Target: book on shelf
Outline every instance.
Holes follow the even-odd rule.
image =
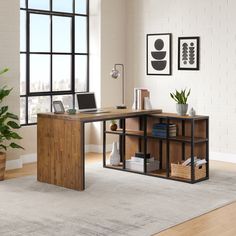
[[[135,157],[137,156],[133,157],[132,155],[131,160],[132,161],[137,162],[144,163],[144,159],[143,158]],[[146,159],[146,163],[150,163],[155,161],[154,157],[153,157]]]
[[[152,134],[153,136],[163,138],[167,138],[167,132],[169,129],[169,137],[173,137],[177,136],[177,126],[174,124],[169,124],[169,126],[168,128],[168,124],[164,123],[157,123],[153,125]]]
[[[146,97],[150,97],[150,91],[149,93],[148,89],[144,88],[134,88],[134,101],[133,106],[132,108],[136,110],[143,110],[144,108],[144,98]]]
[[[130,160],[126,160],[126,168],[130,170],[141,172],[145,171],[144,170],[144,162],[138,161],[133,161],[131,158]],[[159,169],[160,162],[157,160],[155,160],[148,163],[148,161],[146,165],[147,172],[151,172]]]

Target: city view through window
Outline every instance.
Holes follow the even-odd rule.
[[[37,113],[42,112],[48,112],[52,111],[52,101],[59,100],[63,102],[65,109],[71,108],[76,105],[75,97],[75,93],[88,91],[88,10],[88,0],[21,0],[21,13],[20,62],[20,107],[21,112],[20,119],[22,125],[33,124],[37,122]]]

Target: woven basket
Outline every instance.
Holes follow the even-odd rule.
[[[191,166],[182,166],[181,164],[177,164],[171,163],[171,176],[174,177],[182,178],[190,180],[191,178]],[[204,165],[195,167],[195,180],[198,180],[206,177],[206,164],[202,164]]]
[[[4,180],[4,177],[6,165],[6,153],[0,152],[0,181]]]

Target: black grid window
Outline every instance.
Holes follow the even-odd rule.
[[[89,0],[20,0],[21,27],[20,54],[21,73],[20,78],[20,100],[21,112],[20,119],[22,125],[27,125],[36,124],[37,120],[37,113],[42,112],[48,112],[52,111],[52,101],[59,100],[63,102],[65,109],[71,108],[75,107],[75,94],[78,92],[87,92],[89,88]]]

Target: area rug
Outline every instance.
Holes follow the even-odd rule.
[[[106,236],[139,236],[152,235],[165,229],[215,209],[236,200],[236,172],[224,172],[216,169],[211,170],[211,177],[209,181],[202,182],[194,185],[118,171],[108,169],[104,169],[99,165],[91,165],[86,167],[86,189],[83,193],[37,182],[35,176],[24,177],[5,181],[0,183],[0,236],[7,236]]]

